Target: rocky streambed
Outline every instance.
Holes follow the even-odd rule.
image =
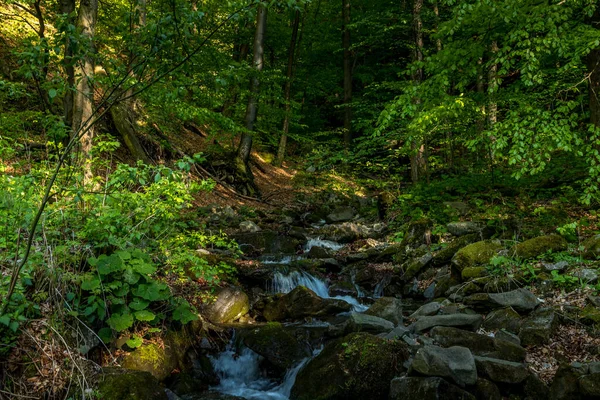
[[[345,222],[307,228],[291,227],[284,232],[261,229],[250,222],[235,237],[247,257],[256,261],[240,265],[239,286],[227,286],[215,293],[216,301],[203,309],[203,321],[188,329],[191,340],[184,346],[181,340],[168,341],[166,346],[176,348],[177,357],[155,348],[152,358],[146,344],[126,357],[122,366],[146,372],[124,374],[139,377],[120,398],[168,398],[172,400],[231,399],[504,399],[600,399],[600,370],[598,342],[594,335],[587,336],[579,362],[571,362],[566,355],[552,353],[557,332],[569,332],[563,328],[600,323],[599,298],[579,296],[575,302],[557,305],[553,300],[557,292],[549,272],[555,268],[572,269],[572,274],[583,273],[580,266],[567,263],[541,263],[535,268],[538,274],[548,273],[548,279],[540,278],[537,284],[527,288],[526,269],[520,273],[491,274],[490,260],[499,256],[529,259],[567,249],[567,243],[558,235],[543,236],[515,245],[489,238],[499,236],[481,223],[458,223],[448,226],[449,235],[444,243],[431,243],[431,221],[422,220],[408,226],[401,244],[383,243],[383,225]],[[121,375],[109,371],[101,381],[100,390],[117,393],[115,386]],[[152,389],[154,394],[130,394],[132,385]],[[588,241],[583,253],[600,248],[596,242]],[[588,279],[597,279],[596,269],[586,266]],[[588,329],[570,330],[587,335]]]

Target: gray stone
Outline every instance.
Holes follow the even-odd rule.
[[[326,219],[328,223],[334,223],[345,222],[349,221],[353,219],[355,215],[355,210],[350,207],[345,207],[343,208],[337,209],[333,212],[327,215]]]
[[[422,316],[431,316],[436,314],[440,311],[441,307],[441,304],[437,302],[431,302],[422,306],[409,316],[409,318],[414,319],[415,319]]]
[[[247,313],[250,308],[248,295],[239,288],[231,287],[225,287],[218,292],[216,296],[216,301],[208,305],[204,309],[204,313],[209,320],[215,323],[227,323],[235,321]]]
[[[513,343],[519,346],[521,346],[521,342],[520,338],[516,335],[504,329],[501,329],[495,333],[495,338]]]
[[[511,307],[517,311],[529,312],[536,308],[540,302],[536,296],[528,290],[523,288],[512,290],[512,291],[500,293],[479,293],[471,295],[464,299],[465,304],[481,310],[491,309],[505,307]]]
[[[398,377],[391,381],[390,393],[389,400],[396,400],[417,399],[422,400],[476,400],[473,395],[439,377],[430,377],[426,378],[420,377]]]
[[[402,339],[405,337],[409,337],[410,335],[410,330],[407,328],[401,325],[399,325],[390,332],[382,335],[383,338],[393,340]]]
[[[480,223],[469,221],[463,222],[452,222],[446,225],[447,230],[454,236],[463,236],[468,234],[481,232],[484,226]]]
[[[540,345],[549,343],[551,337],[556,327],[557,319],[554,310],[549,307],[545,308],[541,308],[535,312],[527,319],[524,322],[519,333],[519,338],[521,339],[521,343],[526,346],[533,345]]]
[[[352,312],[347,320],[339,324],[331,325],[329,330],[331,336],[338,336],[348,334],[354,332],[365,332],[373,334],[388,333],[394,329],[394,324],[388,320],[375,316],[360,313]]]
[[[486,357],[502,359],[510,361],[521,362],[525,360],[526,352],[524,348],[511,342],[489,336],[449,327],[436,327],[431,330],[430,335],[437,343],[444,347],[450,347],[457,346],[469,348],[474,355]]]
[[[330,258],[333,256],[334,252],[331,250],[324,247],[316,246],[312,246],[306,256],[309,258],[320,259],[325,259]]]
[[[593,269],[586,268],[576,272],[572,274],[574,276],[578,278],[584,283],[590,283],[592,284],[597,282],[598,280],[598,274],[597,270]]]
[[[469,349],[462,347],[455,347],[445,348],[427,345],[418,350],[412,362],[411,369],[421,374],[429,376],[437,376],[451,379],[461,386],[475,384],[477,380],[477,372],[474,358]]]
[[[395,325],[398,325],[402,320],[402,304],[400,300],[396,298],[390,297],[382,297],[377,300],[365,313],[365,314],[374,316],[382,318],[391,322]]]
[[[509,384],[518,384],[524,381],[530,374],[530,373],[525,365],[526,364],[491,358],[474,356],[477,367],[477,371],[479,375],[487,377],[494,382]]]
[[[252,221],[247,220],[249,221],[244,221],[239,224],[240,231],[253,233],[261,231],[261,229],[257,224]]]
[[[298,320],[307,317],[318,317],[335,315],[342,312],[350,311],[351,305],[343,300],[335,299],[323,299],[311,290],[303,286],[298,286],[290,292],[282,296],[278,296],[271,302],[266,305],[264,310],[263,315],[267,321]]]
[[[442,326],[462,328],[474,331],[478,330],[483,321],[483,317],[477,314],[473,315],[463,314],[453,314],[449,315],[422,316],[412,326],[416,333],[422,332],[436,326]]]
[[[555,234],[542,236],[527,240],[521,243],[517,244],[511,249],[511,253],[521,258],[526,258],[524,259],[532,258],[543,255],[550,251],[554,252],[558,252],[566,250],[568,246],[567,241],[562,236]]]
[[[521,328],[522,323],[520,315],[515,311],[509,307],[495,310],[489,313],[486,317],[483,323],[483,327],[487,330],[492,330],[505,329],[510,332],[518,334]]]
[[[550,272],[554,270],[559,271],[559,272],[565,270],[569,265],[570,264],[566,261],[560,261],[556,263],[552,263],[544,262],[542,264],[543,270],[546,272]]]

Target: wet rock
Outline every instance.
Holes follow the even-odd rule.
[[[211,391],[200,393],[185,396],[185,400],[246,400],[242,397],[236,396]]]
[[[532,311],[540,303],[536,296],[527,289],[522,288],[516,290],[500,293],[478,293],[470,296],[464,299],[465,304],[480,310],[486,310],[504,307],[511,307],[517,311],[526,312]]]
[[[357,223],[346,222],[341,224],[329,225],[322,228],[321,233],[324,239],[333,241],[341,243],[349,243],[359,239],[363,237],[364,231]]]
[[[350,207],[342,207],[344,208],[339,208],[334,211],[326,216],[326,220],[329,224],[334,223],[346,222],[352,220],[355,216],[355,210]]]
[[[334,252],[331,250],[324,247],[317,246],[313,246],[306,255],[308,258],[319,259],[325,259],[330,258],[333,256]]]
[[[530,315],[523,323],[519,335],[522,344],[526,346],[533,345],[548,344],[557,324],[557,318],[553,309],[549,307],[545,308],[540,308]]]
[[[462,222],[452,222],[446,225],[447,230],[454,236],[463,236],[469,234],[478,233],[482,231],[485,226],[481,223],[469,221]]]
[[[239,288],[231,287],[225,287],[218,291],[216,295],[216,300],[204,307],[203,312],[207,319],[214,323],[229,323],[237,320],[244,315],[248,313],[249,309],[249,299],[247,294]]]
[[[347,296],[358,297],[358,293],[356,288],[354,284],[349,281],[339,281],[332,283],[329,287],[329,292],[330,296]]]
[[[598,280],[598,274],[597,270],[588,268],[586,268],[571,274],[582,281],[582,283],[587,283],[592,284],[597,282]]]
[[[458,251],[452,259],[453,266],[460,272],[466,268],[483,265],[489,262],[492,257],[498,253],[498,251],[502,249],[502,245],[498,242],[492,241],[481,241],[466,246]]]
[[[290,400],[313,400],[317,399],[328,400],[340,399],[351,400],[378,399],[387,399],[390,391],[390,380],[404,370],[403,364],[409,357],[408,347],[404,342],[386,340],[364,333],[354,333],[327,344],[321,353],[313,359],[299,372],[291,393]]]
[[[422,316],[431,316],[435,315],[439,312],[441,308],[441,304],[437,302],[430,302],[420,307],[413,313],[408,318],[415,319]]]
[[[436,326],[456,327],[474,331],[478,330],[482,323],[483,317],[477,314],[473,315],[463,314],[450,314],[452,315],[447,315],[425,316],[421,317],[414,323],[413,328],[416,333],[425,331]]]
[[[518,384],[524,381],[530,374],[525,364],[503,360],[485,357],[475,356],[475,362],[477,366],[477,371],[480,376],[488,377],[493,382],[508,384]]]
[[[412,363],[410,369],[424,375],[442,377],[451,379],[461,386],[475,384],[477,379],[477,372],[474,358],[469,349],[462,347],[456,347],[444,348],[436,346],[427,345],[417,351]]]
[[[520,338],[516,335],[512,333],[511,333],[504,329],[499,329],[496,333],[494,337],[498,339],[503,340],[510,342],[519,346],[521,346],[521,342]]]
[[[275,298],[272,302],[266,305],[263,314],[267,321],[298,320],[308,317],[317,317],[337,314],[341,312],[350,311],[351,305],[345,301],[334,299],[324,299],[315,294],[312,290],[302,286],[298,286],[289,293]]]
[[[514,254],[518,257],[526,259],[533,258],[544,254],[550,251],[553,252],[558,252],[566,250],[568,246],[567,241],[560,235],[553,234],[551,235],[542,236],[527,240],[514,246],[511,250],[511,254]]]
[[[312,354],[308,342],[296,338],[279,323],[269,323],[267,325],[253,329],[239,331],[243,342],[249,348],[263,357],[273,366],[283,374],[288,369]]]
[[[407,328],[401,325],[399,325],[390,332],[386,334],[382,334],[382,338],[393,340],[399,340],[407,336],[411,336],[410,334],[410,330]]]
[[[98,397],[104,400],[168,400],[168,397],[156,378],[148,372],[130,370],[123,368],[114,368],[104,367],[98,379]]]
[[[382,297],[375,302],[365,313],[365,314],[374,316],[382,318],[391,322],[395,325],[398,325],[402,320],[402,304],[400,300],[396,298],[390,297]]]
[[[374,316],[361,313],[352,312],[346,319],[339,323],[331,325],[328,330],[329,336],[336,337],[342,336],[354,332],[367,332],[373,334],[387,333],[394,329],[394,324],[385,319]]]
[[[259,232],[255,232],[243,233],[232,235],[232,237],[238,244],[241,250],[246,254],[279,254],[294,254],[298,251],[296,250],[306,243],[289,235],[281,235],[277,232],[267,230],[263,230]]]
[[[248,232],[253,233],[261,231],[261,228],[256,224],[252,221],[244,221],[239,224],[240,231],[243,232]]]
[[[405,269],[404,267],[405,272],[402,276],[402,280],[407,281],[411,280],[413,278],[423,271],[430,263],[433,258],[431,253],[427,252],[427,253],[421,256],[413,258],[405,263]]]
[[[430,336],[440,345],[444,347],[450,347],[457,346],[469,348],[474,355],[486,357],[502,359],[510,361],[521,362],[525,360],[526,352],[522,347],[511,342],[484,335],[449,327],[435,327],[430,331]]]
[[[596,260],[600,254],[600,235],[596,235],[589,238],[584,241],[582,245],[584,249],[582,253],[583,258],[590,260]]]
[[[489,330],[505,329],[510,332],[515,333],[519,333],[522,323],[520,315],[513,309],[509,307],[506,308],[498,309],[491,312],[487,315],[483,323],[484,329]]]
[[[399,377],[393,379],[391,383],[389,400],[396,400],[415,399],[428,400],[476,400],[473,395],[439,377]]]

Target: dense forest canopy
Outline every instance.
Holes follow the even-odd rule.
[[[426,264],[457,269],[454,244],[473,245],[446,224],[483,219],[479,240],[516,241],[550,231],[566,238],[553,251],[580,254],[582,238],[596,232],[596,208],[600,199],[600,6],[597,0],[101,0],[0,0],[0,400],[7,391],[29,393],[1,369],[15,360],[25,333],[70,332],[84,324],[107,349],[139,349],[168,328],[200,323],[206,333],[205,307],[220,289],[258,279],[241,271],[262,255],[258,244],[249,253],[235,234],[261,231],[252,219],[280,224],[278,237],[299,235],[285,217],[309,230],[319,224],[378,219],[368,232],[354,227],[349,242],[376,238],[402,242],[402,256],[379,255],[378,282],[368,289],[376,296],[403,297]],[[536,281],[541,263],[527,265],[527,256],[501,254],[495,244],[484,250],[486,273],[498,278],[507,267],[520,269],[526,284]],[[343,265],[320,267],[331,282],[343,275],[361,292],[344,259]],[[66,394],[66,384],[44,383],[34,389],[48,398]],[[576,278],[553,272],[554,283],[573,288]],[[290,260],[311,250],[297,244],[287,256]],[[333,259],[334,240],[317,259]],[[449,248],[454,252],[438,265],[436,257]],[[264,249],[280,240],[268,237],[260,242]],[[204,204],[210,192],[218,206]],[[350,339],[342,344],[349,351],[355,343]],[[273,299],[254,302],[267,307]],[[439,276],[420,279],[432,283]],[[342,202],[355,202],[344,210]],[[422,237],[414,242],[415,229]]]

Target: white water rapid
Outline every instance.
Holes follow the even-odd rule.
[[[244,348],[236,352],[233,338],[226,350],[215,357],[211,357],[211,362],[220,380],[220,384],[211,389],[215,391],[252,400],[288,400],[297,375],[300,370],[311,358],[306,358],[294,367],[289,369],[280,384],[262,375],[259,367],[262,357],[248,348]],[[313,357],[317,355],[321,350],[313,352]]]
[[[272,292],[279,293],[288,293],[298,286],[304,286],[313,291],[320,297],[325,298],[330,298],[342,300],[352,305],[354,311],[359,312],[367,311],[368,307],[359,303],[356,298],[349,296],[330,296],[328,287],[326,282],[304,271],[294,271],[287,274],[276,272],[273,277],[272,283],[270,288]]]

